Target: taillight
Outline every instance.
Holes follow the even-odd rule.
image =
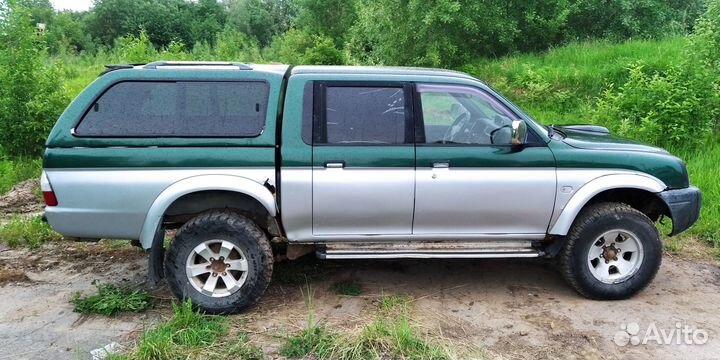
[[[47,206],[58,206],[58,201],[54,193],[48,178],[45,172],[43,171],[41,176],[40,183],[41,189],[43,196],[44,201]]]
[[[43,197],[44,201],[47,206],[57,206],[58,202],[54,192],[50,191],[45,192],[44,190],[43,192]]]

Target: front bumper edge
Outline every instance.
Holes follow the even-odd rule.
[[[673,225],[672,231],[669,236],[676,235],[684,231],[694,224],[698,220],[700,212],[702,200],[701,190],[694,186],[687,187],[689,188],[667,190],[658,194],[668,207]]]

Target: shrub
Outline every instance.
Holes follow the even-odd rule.
[[[266,53],[267,58],[289,64],[299,65],[302,64],[325,65],[341,65],[347,62],[346,58],[343,52],[335,47],[331,38],[325,36],[313,34],[303,30],[291,29],[283,35],[275,38],[271,46]]]
[[[45,140],[54,123],[69,101],[65,93],[61,80],[62,72],[58,66],[51,64],[48,60],[43,35],[39,34],[32,25],[29,14],[25,9],[10,2],[10,9],[5,17],[0,17],[0,85],[0,146],[7,155],[39,155],[43,150]]]
[[[630,79],[616,90],[612,85],[603,92],[592,114],[594,122],[605,125],[620,135],[630,137],[661,146],[675,148],[685,147],[692,148],[704,141],[711,132],[712,116],[713,109],[707,107],[709,93],[712,89],[712,85],[706,82],[693,70],[688,70],[681,67],[672,67],[664,72],[646,72],[639,62],[629,67]]]
[[[720,52],[720,0],[714,0],[709,3],[707,12],[698,20],[695,33],[691,35],[682,62],[663,71],[646,71],[640,62],[629,67],[630,76],[628,81],[616,89],[612,85],[603,92],[593,113],[593,118],[595,122],[607,125],[622,135],[633,137],[663,146],[692,149],[705,140],[717,129],[720,110]]]

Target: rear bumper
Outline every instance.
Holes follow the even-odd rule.
[[[687,229],[695,223],[699,217],[702,199],[700,190],[697,187],[691,186],[690,187],[681,189],[676,189],[664,191],[658,194],[668,207],[673,224],[672,232],[668,235],[672,236],[680,233]]]

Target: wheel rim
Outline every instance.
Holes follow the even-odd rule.
[[[607,232],[598,237],[590,247],[588,252],[587,261],[590,271],[597,280],[607,284],[613,284],[622,282],[630,278],[638,271],[642,264],[644,254],[642,244],[634,234],[623,230],[616,229]]]
[[[225,297],[237,292],[242,286],[247,278],[248,268],[247,258],[241,249],[230,242],[225,240],[216,239],[203,242],[194,248],[188,256],[186,264],[186,273],[190,283],[198,291],[205,295],[213,297]]]

